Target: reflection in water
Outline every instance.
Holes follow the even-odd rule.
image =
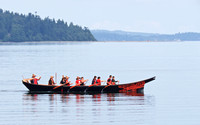
[[[94,99],[91,99],[95,102],[100,102],[101,100],[101,94],[100,93],[98,94],[92,94],[92,98]]]
[[[26,96],[24,96],[23,100],[28,100],[37,101],[38,99],[38,94],[26,94]]]
[[[25,101],[31,100],[32,101],[37,101],[38,99],[39,98],[45,96],[43,95],[48,95],[49,97],[49,102],[53,103],[52,104],[57,101],[57,96],[60,96],[60,100],[58,101],[61,101],[63,103],[67,103],[71,100],[69,99],[74,100],[71,98],[75,97],[76,103],[77,104],[83,104],[85,99],[85,96],[89,96],[93,102],[99,102],[103,101],[101,100],[102,96],[104,99],[105,97],[108,102],[112,102],[116,101],[115,98],[120,97],[124,97],[133,96],[137,97],[141,96],[141,97],[145,95],[142,93],[130,92],[126,92],[128,93],[106,93],[100,94],[102,93],[94,94],[88,94],[90,95],[86,94],[45,94],[29,93],[22,95],[24,96],[23,99]]]
[[[54,100],[56,100],[54,94],[49,94],[49,101],[53,103]]]
[[[149,117],[145,118],[145,114],[151,114],[154,112],[151,112],[154,106],[154,97],[145,95],[141,93],[134,93],[130,92],[128,93],[106,93],[100,94],[102,93],[96,94],[32,94],[28,93],[23,95],[23,103],[24,111],[29,112],[41,114],[45,113],[47,116],[52,117],[52,115],[56,113],[56,117],[62,121],[62,124],[66,124],[73,123],[73,121],[86,125],[86,123],[98,123],[102,124],[111,123],[119,123],[126,118],[127,123],[136,123],[140,124],[147,123],[143,120],[150,121]],[[49,112],[49,114],[44,112]]]
[[[115,97],[115,93],[107,93],[107,101],[109,101],[111,105],[113,104],[114,106]],[[113,102],[113,103],[112,104],[112,102]]]
[[[84,100],[84,95],[79,94],[75,94],[76,96],[76,103],[79,104],[83,104]]]
[[[61,99],[62,103],[68,103],[70,98],[69,99],[69,94],[61,94]]]
[[[27,111],[31,110],[31,112],[37,112],[38,110],[37,111],[37,106],[38,94],[25,94],[23,98],[24,109],[22,110]],[[31,108],[28,107],[30,104]]]
[[[122,93],[129,96],[144,96],[144,93],[131,92],[125,92],[127,93]]]

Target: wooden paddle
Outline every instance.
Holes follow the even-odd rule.
[[[80,86],[82,84],[80,83],[71,87],[70,88],[69,90],[77,86]],[[88,80],[87,80],[85,84],[86,84]]]
[[[95,84],[91,84],[93,85],[89,85],[87,89],[93,86],[99,86]]]
[[[95,86],[97,84],[91,84],[93,85],[89,85],[88,87]]]
[[[111,85],[108,85],[104,87],[101,91],[102,94],[103,90],[109,86]]]
[[[66,84],[62,84],[62,85],[54,87],[53,89],[56,89],[60,87],[65,85]]]
[[[112,85],[113,84],[111,84],[106,86],[101,90],[102,93],[104,89]]]
[[[80,86],[80,84],[72,86],[71,86],[69,90],[77,86]]]
[[[66,83],[59,86],[54,87],[53,89],[56,89],[60,87],[65,85],[70,84],[70,85],[74,83],[69,83],[72,81],[68,81],[70,82],[66,84]]]
[[[109,86],[113,84],[111,84],[106,86],[102,89],[108,88],[107,87]]]
[[[112,84],[106,86],[102,89],[102,93],[104,89],[112,85]],[[119,81],[117,81],[118,83],[119,85]]]
[[[89,85],[88,88],[87,87],[84,91],[85,94],[87,90],[91,87],[97,85],[95,84],[91,84],[93,85]]]

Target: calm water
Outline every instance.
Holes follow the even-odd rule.
[[[200,86],[200,42],[141,42],[110,42],[102,43],[104,42],[86,43],[77,42],[75,43],[34,43],[6,44],[0,43],[0,124],[13,125],[60,124],[58,125],[75,124],[89,125],[94,123],[98,125],[113,124],[117,125],[125,124],[130,125],[134,124],[145,125],[200,125],[200,94],[199,90]],[[116,79],[122,83],[131,82],[148,78],[154,76],[158,78],[154,81],[145,85],[144,95],[136,95],[131,93],[86,95],[72,94],[29,94],[27,90],[21,83],[22,78],[30,78],[33,73],[43,78],[38,82],[46,85],[50,76],[57,73],[59,82],[62,75],[66,75],[70,76],[70,80],[74,82],[76,76],[83,76],[90,80],[87,84],[91,84],[91,80],[94,75],[101,76],[105,81],[110,74],[115,75]]]

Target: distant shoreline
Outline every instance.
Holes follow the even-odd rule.
[[[177,33],[173,34],[166,34],[152,33],[134,32],[118,31],[100,30],[91,30],[91,32],[98,42],[99,41],[165,41],[163,42],[168,41],[200,41],[200,33],[194,32]]]
[[[161,43],[159,42],[200,42],[200,41],[25,41],[21,42],[0,42],[0,44],[7,44],[12,43],[16,44],[25,43],[105,43],[114,42],[112,43],[116,42],[123,43],[132,42],[136,42],[140,43],[138,42],[145,43],[143,42],[148,43],[157,42]]]

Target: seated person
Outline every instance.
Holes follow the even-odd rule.
[[[97,81],[96,77],[95,75],[92,81],[92,85],[95,85]]]
[[[80,84],[80,79],[77,75],[76,81],[77,82],[75,82],[78,87]]]
[[[32,79],[30,80],[31,84],[36,84],[37,85],[39,80],[41,79],[41,76],[38,78],[37,79],[35,74],[32,74]]]
[[[101,82],[106,82],[104,81],[100,79],[102,78],[98,77],[96,85],[98,86],[101,85]]]
[[[65,84],[68,86],[72,85],[74,83],[69,83],[72,81],[69,81],[69,77],[68,76],[64,77],[66,78]]]
[[[112,85],[116,85],[117,84],[115,83],[120,81],[116,81],[114,75],[112,78]]]
[[[112,85],[112,76],[111,74],[107,80],[107,85]]]
[[[81,77],[80,84],[81,85],[85,85],[85,82],[89,81],[87,80],[89,79],[84,80],[84,77]]]
[[[56,84],[53,79],[55,77],[51,76],[49,80],[48,85],[55,85]]]
[[[65,84],[66,82],[66,76],[65,78],[63,74],[61,81],[60,80],[60,84]]]

